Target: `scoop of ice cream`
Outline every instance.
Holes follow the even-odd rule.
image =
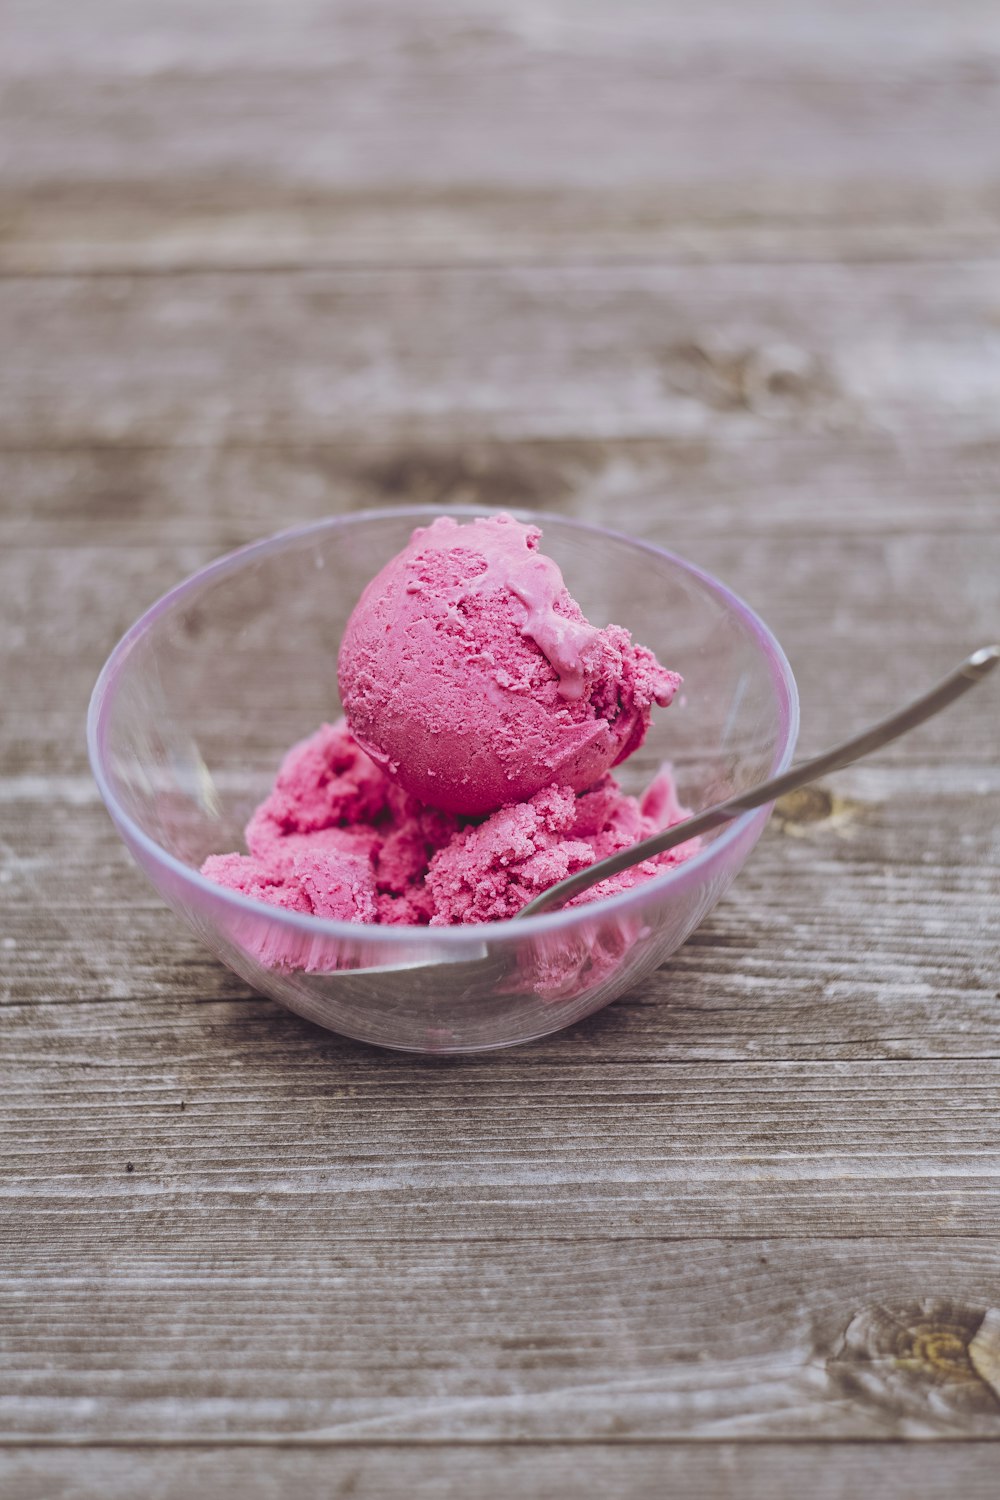
[[[668,705],[681,681],[617,624],[595,629],[568,592],[557,564],[537,549],[542,532],[503,513],[461,524],[445,516],[414,532],[411,542],[366,587],[344,631],[338,666],[341,697],[352,732],[371,759],[420,802],[455,813],[482,816],[555,785],[583,791],[643,743],[653,704]]]
[[[218,884],[276,906],[329,919],[370,924],[378,920],[375,885],[369,854],[315,835],[300,840],[294,851],[286,850],[268,859],[237,854],[208,857],[201,872]]]
[[[498,810],[485,821],[458,833],[431,858],[426,884],[434,903],[433,926],[509,919],[536,896],[564,878],[661,830],[686,814],[676,801],[669,772],[662,772],[641,804],[621,790],[609,773],[581,797],[567,787],[544,789],[528,801]],[[568,904],[581,904],[619,893],[689,856],[694,849],[682,846],[620,872],[581,894]],[[643,810],[648,802],[653,813]]]
[[[433,914],[433,902],[423,883],[430,858],[458,830],[461,820],[440,810],[424,807],[386,776],[359,747],[343,721],[325,725],[286,752],[270,794],[254,812],[245,830],[248,853],[209,856],[201,871],[214,882],[267,903],[295,911],[347,921],[401,925],[426,925]]]

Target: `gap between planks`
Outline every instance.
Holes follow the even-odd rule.
[[[145,1435],[92,1437],[56,1434],[30,1435],[0,1434],[0,1449],[128,1449],[295,1448],[378,1450],[385,1449],[416,1449],[571,1448],[716,1447],[720,1440],[710,1435],[687,1435],[619,1437],[612,1436],[541,1437],[472,1437],[424,1438],[387,1436],[376,1439],[277,1433],[220,1433],[193,1437]],[[783,1448],[900,1446],[898,1436],[786,1436],[726,1435],[726,1445]],[[995,1448],[1000,1442],[1000,1437],[971,1438],[960,1434],[944,1434],[920,1441],[925,1443]]]

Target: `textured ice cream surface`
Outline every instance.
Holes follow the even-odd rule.
[[[427,880],[435,907],[432,925],[493,921],[512,917],[532,899],[562,879],[659,831],[662,825],[643,813],[639,802],[621,791],[609,773],[592,790],[577,796],[570,787],[546,788],[527,801],[499,810],[477,826],[453,837],[431,860]],[[581,904],[623,891],[679,860],[673,851],[609,878],[568,904]]]
[[[534,896],[564,877],[683,818],[668,772],[658,775],[641,802],[623,792],[607,772],[582,795],[569,786],[550,787],[478,820],[424,806],[370,761],[342,721],[324,726],[287,752],[271,793],[252,815],[246,831],[248,854],[211,855],[201,870],[211,880],[255,899],[290,910],[357,923],[436,926],[486,922],[511,917]],[[615,876],[574,899],[579,905],[621,891],[688,857],[695,846],[686,845]]]
[[[378,918],[371,859],[367,854],[324,839],[320,833],[302,837],[295,852],[285,852],[270,859],[236,854],[209,857],[202,868],[203,873],[217,883],[259,900],[290,910],[342,921],[374,923]]]
[[[566,588],[557,564],[539,550],[541,531],[502,513],[461,524],[446,516],[415,532],[410,542],[366,587],[345,629],[338,662],[341,697],[354,738],[390,778],[425,805],[479,818],[555,786],[582,792],[643,743],[653,705],[668,706],[681,680],[619,626],[592,627]]]

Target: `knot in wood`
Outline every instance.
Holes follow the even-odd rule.
[[[822,785],[809,785],[788,793],[776,801],[774,814],[777,827],[781,832],[798,837],[809,837],[831,833],[846,838],[852,837],[853,826],[866,806],[855,800],[844,797]]]
[[[907,1330],[897,1362],[900,1367],[924,1373],[930,1378],[940,1380],[979,1381],[969,1355],[970,1336],[967,1329],[923,1323]]]
[[[970,1423],[981,1431],[986,1418],[989,1432],[1000,1432],[1000,1401],[988,1374],[986,1341],[981,1337],[992,1315],[946,1298],[929,1298],[920,1303],[891,1307],[879,1304],[859,1311],[851,1321],[826,1367],[832,1381],[854,1399],[862,1397],[882,1411],[891,1428],[910,1435],[957,1431]]]
[[[766,417],[790,417],[830,403],[836,392],[830,373],[813,352],[785,343],[735,343],[713,330],[669,346],[661,352],[661,366],[666,387],[717,412],[742,411]]]
[[[822,786],[806,786],[790,792],[780,798],[775,807],[776,813],[781,820],[801,824],[810,824],[824,821],[831,816],[834,808],[833,795]]]

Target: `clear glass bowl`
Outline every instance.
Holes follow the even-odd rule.
[[[158,601],[117,644],[95,687],[88,720],[89,751],[98,786],[121,836],[154,886],[222,961],[258,989],[314,1022],[369,1044],[423,1052],[466,1052],[511,1045],[554,1032],[608,1004],[664,962],[714,906],[743,864],[766,824],[768,808],[748,813],[706,838],[696,856],[646,883],[607,900],[530,919],[441,929],[360,926],[283,911],[218,887],[198,874],[207,854],[243,848],[242,830],[289,745],[340,714],[335,664],[341,632],[363,586],[436,511],[411,507],[340,516],[246,547],[204,568]],[[672,708],[657,714],[645,745],[616,773],[628,791],[641,791],[665,759],[673,764],[682,802],[695,811],[784,769],[791,760],[799,722],[794,677],[776,640],[752,610],[711,577],[660,548],[556,516],[519,515],[542,526],[545,550],[560,563],[569,588],[592,622],[622,624],[686,680]],[[483,511],[453,508],[451,514],[470,517]]]

